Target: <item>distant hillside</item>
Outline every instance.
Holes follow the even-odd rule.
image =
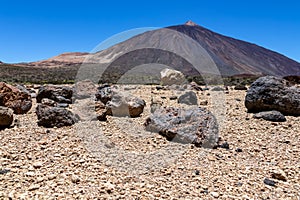
[[[288,58],[285,56],[254,44],[239,40],[216,33],[198,25],[191,21],[189,21],[184,24],[146,32],[135,36],[123,42],[116,44],[109,48],[93,54],[76,52],[74,53],[65,53],[46,60],[28,63],[23,63],[12,65],[0,64],[1,69],[0,78],[3,79],[19,81],[31,80],[62,82],[74,81],[78,69],[84,61],[93,65],[91,69],[86,70],[91,76],[97,76],[100,82],[117,82],[123,75],[137,67],[147,65],[147,69],[153,67],[153,70],[141,70],[136,74],[141,75],[155,75],[157,79],[158,70],[164,67],[170,67],[182,71],[189,78],[203,76],[203,74],[216,73],[210,70],[216,67],[223,77],[234,77],[239,78],[256,77],[266,75],[286,76],[293,75],[300,75],[300,63]],[[200,62],[202,73],[196,70],[194,64]],[[96,71],[92,71],[98,67],[101,67],[102,76],[98,75]],[[203,49],[203,54],[195,58],[199,50]],[[202,48],[195,49],[192,43],[195,43]]]

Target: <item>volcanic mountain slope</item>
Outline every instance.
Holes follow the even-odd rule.
[[[194,62],[189,62],[196,58],[198,65],[201,58],[207,61],[200,61],[201,68],[205,74],[206,68],[211,71],[212,65],[210,58],[218,68],[223,76],[230,76],[247,74],[252,75],[274,75],[279,76],[296,75],[300,75],[300,63],[297,62],[282,55],[254,44],[232,38],[213,32],[190,21],[183,25],[173,26],[143,33],[103,51],[98,52],[90,57],[90,61],[103,62],[111,62],[107,73],[114,71],[127,71],[136,66],[147,63],[156,63],[169,66],[179,70],[189,75],[197,73],[193,67]],[[202,57],[197,57],[197,51],[201,50]],[[194,42],[198,43],[199,47],[195,48]]]
[[[286,57],[278,53],[259,46],[254,44],[232,38],[216,33],[195,24],[187,22],[185,25],[175,26],[171,26],[170,28],[185,34],[189,36],[201,44],[211,56],[216,63],[223,75],[249,74],[266,75],[275,75],[279,76],[296,75],[300,75],[300,63]]]
[[[27,81],[31,82],[32,76],[38,82],[45,78],[50,77],[48,81],[63,82],[74,81],[78,70],[84,68],[87,75],[82,77],[88,77],[92,75],[97,75],[97,78],[104,81],[115,82],[121,78],[124,74],[135,69],[140,66],[144,68],[139,72],[141,76],[145,75],[153,74],[157,75],[162,68],[169,67],[182,71],[186,76],[196,76],[206,74],[220,74],[224,77],[229,76],[245,77],[252,75],[252,76],[273,75],[277,76],[300,75],[300,63],[299,63],[280,54],[254,44],[232,38],[216,33],[198,25],[191,21],[189,21],[182,25],[172,26],[145,32],[135,36],[125,41],[114,45],[107,49],[94,53],[82,53],[78,52],[70,53],[66,53],[44,60],[35,62],[10,65],[4,63],[0,64],[1,69],[6,73],[0,73],[0,80],[3,77],[8,80],[17,81]],[[45,76],[37,76],[40,70]],[[49,69],[51,72],[51,76],[47,76]],[[60,78],[56,78],[54,74],[59,74]],[[103,74],[99,77],[97,74]]]

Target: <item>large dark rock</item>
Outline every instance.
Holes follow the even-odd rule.
[[[8,127],[12,124],[13,120],[13,110],[9,108],[1,106],[0,107],[0,128],[7,127]]]
[[[198,108],[182,109],[170,107],[166,108],[161,107],[154,112],[145,122],[146,130],[159,133],[168,139],[173,141],[185,143],[192,143],[199,146],[210,148],[216,147],[219,139],[218,136],[218,125],[215,117],[207,110],[202,108]]]
[[[253,117],[257,119],[260,119],[261,118],[268,121],[278,122],[282,122],[286,121],[286,117],[281,113],[277,111],[262,111],[264,112],[255,113]]]
[[[190,92],[187,92],[179,97],[178,99],[178,103],[190,105],[197,105],[198,103],[197,99],[197,95],[192,91],[188,91]]]
[[[31,108],[32,106],[32,102],[30,93],[24,87],[20,86],[18,86],[19,88],[13,86],[2,82],[0,82],[0,106],[3,106],[11,108],[14,112],[16,114],[24,114],[28,112]]]
[[[132,96],[124,94],[119,93],[115,93],[112,97],[110,101],[108,101],[106,105],[107,109],[108,109],[107,114],[115,116],[123,116],[138,117],[143,111],[146,104],[145,101],[137,97]]]
[[[298,116],[300,115],[300,89],[295,86],[292,86],[288,81],[281,78],[270,76],[265,76],[267,77],[262,77],[256,80],[250,87],[247,92],[245,100],[245,105],[249,112],[255,112],[253,113],[264,111],[276,110],[280,112],[285,115],[289,115]]]
[[[44,104],[39,104],[36,109],[36,113],[38,118],[38,124],[39,126],[43,126],[48,128],[57,127],[70,126],[77,122],[79,120],[78,116],[75,115],[70,111],[66,109],[62,108],[49,106]]]
[[[60,86],[49,85],[45,86],[41,86],[39,90],[36,98],[38,103],[41,103],[41,101],[44,97],[45,98],[51,99],[59,103],[66,103],[71,104],[72,102],[71,98],[72,100],[73,91],[71,87],[64,86]]]

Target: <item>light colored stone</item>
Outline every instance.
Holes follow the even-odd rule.
[[[161,76],[161,84],[164,85],[180,85],[186,82],[185,76],[179,71],[178,71],[171,69],[165,69],[160,72]]]
[[[286,174],[283,170],[279,169],[275,170],[274,169],[271,173],[271,177],[275,179],[283,181],[287,181],[287,177]]]
[[[217,192],[211,192],[211,194],[214,198],[218,198],[219,197],[219,193]]]
[[[43,163],[39,161],[35,162],[33,164],[34,169],[35,168],[41,168],[43,165]]]

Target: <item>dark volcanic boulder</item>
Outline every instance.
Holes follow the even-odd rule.
[[[285,116],[281,113],[277,111],[263,111],[265,112],[261,112],[254,114],[253,118],[259,119],[261,118],[268,121],[278,122],[282,122],[286,121],[286,120]]]
[[[11,108],[14,112],[16,114],[24,114],[26,113],[30,110],[32,106],[32,102],[30,93],[26,90],[26,88],[19,86],[19,88],[10,85],[2,82],[0,82],[0,106],[3,106]]]
[[[70,126],[77,122],[79,119],[77,118],[79,117],[75,115],[70,111],[66,109],[57,107],[53,107],[42,104],[39,104],[36,109],[36,113],[38,118],[38,124],[39,126],[43,126],[48,128],[57,127]]]
[[[188,91],[190,92],[187,92],[179,97],[178,99],[178,103],[180,103],[190,105],[197,105],[198,101],[197,100],[197,95],[192,91]]]
[[[97,100],[100,101],[105,104],[112,99],[112,96],[114,93],[113,89],[107,84],[105,84],[103,85],[99,87],[98,86],[98,90],[96,94],[95,95]]]
[[[107,102],[106,106],[108,110],[108,114],[110,115],[117,116],[123,116],[138,117],[143,111],[146,104],[145,101],[137,97],[132,96],[124,94],[119,93],[115,93],[110,101]]]
[[[72,99],[73,92],[72,88],[65,86],[60,86],[49,85],[45,86],[41,86],[39,90],[36,98],[38,103],[41,103],[41,101],[44,97],[45,98],[51,99],[59,103],[66,103],[71,104],[72,102],[71,97]]]
[[[0,106],[0,128],[7,127],[8,127],[12,124],[13,120],[13,110],[9,108]]]
[[[187,143],[192,143],[199,146],[210,148],[216,147],[218,142],[218,125],[216,119],[210,112],[205,109],[201,108],[181,109],[177,108],[169,107],[167,108],[160,108],[155,111],[145,122],[146,130],[159,133],[168,139],[178,142]]]
[[[245,100],[245,105],[249,112],[255,112],[253,113],[264,111],[276,110],[280,112],[285,115],[289,115],[298,116],[300,115],[300,89],[295,86],[292,86],[288,81],[281,78],[270,76],[265,76],[267,77],[262,77],[256,80],[250,87],[247,92]]]

